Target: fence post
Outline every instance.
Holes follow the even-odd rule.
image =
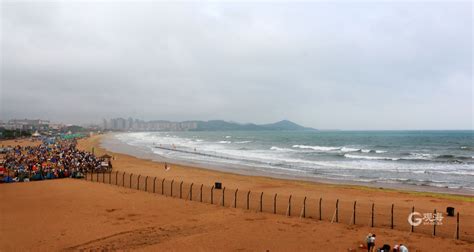
[[[434,209],[434,220],[433,225],[434,223],[433,228],[433,236],[436,236],[436,229],[437,215],[436,209]]]
[[[153,184],[153,193],[157,192],[156,191],[155,188],[156,190],[156,181],[157,177],[154,177]]]
[[[249,190],[247,194],[247,210],[249,210],[249,199],[251,191]]]
[[[322,220],[322,197],[320,197],[319,204],[319,220]]]
[[[164,186],[165,178],[163,178],[161,184],[161,194],[164,195]]]
[[[189,195],[190,201],[192,201],[192,194],[193,190],[192,192],[193,184],[193,182],[190,186],[190,190]]]
[[[374,203],[372,203],[372,207],[371,222],[371,227],[374,227]]]
[[[291,201],[292,195],[289,196],[288,207],[288,216],[291,216]]]
[[[394,229],[394,205],[392,202],[391,211],[391,229]]]
[[[131,173],[129,179],[129,188],[133,187],[132,186],[132,179],[133,173]]]
[[[92,169],[91,171],[91,182],[93,182],[93,173],[94,173]],[[9,173],[8,176],[10,177]]]
[[[170,185],[171,189],[170,187],[170,193],[171,195],[169,196],[173,197],[173,188],[174,178],[171,182],[171,187]]]
[[[137,190],[141,189],[139,188],[140,184],[140,179],[141,175],[138,175],[137,182]]]
[[[211,204],[213,204],[213,196],[214,184],[211,188]]]
[[[225,188],[224,186],[222,193],[222,206],[225,206]]]
[[[105,171],[102,173],[103,175],[102,183],[105,183]]]
[[[111,184],[111,175],[112,171],[110,171],[109,174],[109,184]]]
[[[97,174],[96,177],[96,182],[100,181],[99,180],[99,172],[95,173]]]
[[[274,195],[273,209],[273,213],[276,214],[276,204],[277,194]]]
[[[337,223],[339,219],[338,218],[338,211],[339,199],[337,199],[336,204],[336,217],[335,215],[336,219],[336,223]]]
[[[115,181],[115,185],[118,185],[118,171],[116,172]]]
[[[146,176],[145,181],[145,190],[147,193],[147,184],[148,176]]]
[[[260,212],[263,212],[263,192],[261,192],[260,199]]]
[[[125,171],[122,176],[123,187],[125,187],[125,179],[124,181],[125,175]]]
[[[237,188],[234,194],[234,208],[236,208],[237,204],[237,200],[238,188]]]
[[[413,214],[415,209],[414,205],[412,208],[412,212],[410,213],[412,213],[411,218],[412,223],[413,221]],[[414,225],[411,225],[411,232],[414,232]]]
[[[203,195],[202,190],[203,192],[202,188],[203,190],[203,184],[201,184],[200,191],[200,202],[204,201],[203,200]]]
[[[459,225],[460,227],[459,222],[459,212],[457,212],[457,217],[456,232],[456,240],[459,240]]]
[[[179,194],[180,200],[182,197],[182,188],[183,182],[182,180],[180,184],[180,189]]]
[[[306,212],[306,201],[307,197],[305,196],[303,203],[303,218],[307,217],[306,216],[305,214]]]
[[[358,201],[354,201],[353,210],[353,225],[357,224],[356,223],[356,202]]]

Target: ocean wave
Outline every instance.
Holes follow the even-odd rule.
[[[239,141],[233,143],[240,144],[250,143],[253,141],[248,140],[246,141]]]
[[[291,147],[295,148],[306,149],[310,149],[318,151],[334,151],[342,149],[339,147],[333,147],[317,146],[299,145],[294,145]]]
[[[382,153],[386,153],[388,151],[379,150],[375,150],[375,153],[380,153],[378,154]]]
[[[340,151],[345,152],[358,152],[362,150],[360,149],[354,148],[344,147],[340,149],[342,150]]]
[[[232,137],[233,136],[228,136],[230,135],[224,137],[227,139],[228,139]]]
[[[295,150],[287,148],[282,148],[274,146],[273,145],[270,149],[270,150],[279,151],[295,151]]]
[[[346,154],[343,156],[347,158],[358,159],[375,160],[389,160],[396,161],[401,159],[399,158],[386,157],[376,156],[370,156],[356,155]]]
[[[230,141],[220,141],[218,143],[225,144],[229,144],[232,142]]]

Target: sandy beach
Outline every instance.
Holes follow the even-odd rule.
[[[97,156],[106,153],[113,155],[113,171],[124,172],[163,179],[210,186],[219,180],[230,192],[237,188],[242,192],[252,191],[258,195],[264,193],[263,213],[259,213],[252,193],[252,206],[250,210],[241,209],[243,202],[239,201],[239,208],[233,209],[230,202],[225,207],[170,197],[145,192],[142,186],[140,191],[89,181],[66,179],[26,183],[0,184],[0,200],[7,203],[1,205],[1,235],[2,251],[20,250],[105,249],[121,249],[195,251],[213,250],[282,251],[302,250],[307,251],[345,251],[358,248],[369,231],[377,234],[377,245],[403,243],[408,245],[410,251],[474,251],[474,202],[472,197],[371,188],[360,186],[335,185],[255,176],[245,176],[199,168],[174,164],[166,171],[163,163],[107,151],[100,146],[101,136],[94,136],[79,141],[79,147],[90,152],[93,147]],[[443,223],[437,227],[437,237],[431,237],[431,226],[418,226],[413,234],[407,222],[407,216],[413,206],[421,213],[430,212],[436,209],[444,213],[447,206],[451,206],[461,213],[461,232],[459,241],[453,239],[455,232],[455,218],[445,216]],[[293,196],[294,215],[299,216],[303,198],[308,197],[307,218],[283,216],[289,194]],[[271,214],[271,198],[276,192],[280,197],[278,215]],[[318,221],[316,201],[323,197],[323,221]],[[331,223],[336,199],[339,199],[339,223]],[[352,203],[357,200],[357,225],[348,225],[352,220]],[[370,227],[370,205],[375,204],[375,228]],[[390,229],[390,205],[395,204],[394,218],[395,230]],[[18,144],[18,142],[1,142],[5,145]],[[27,140],[20,144],[30,144]]]

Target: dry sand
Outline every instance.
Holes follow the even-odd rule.
[[[136,158],[128,155],[112,153],[115,157],[114,170],[208,185],[220,180],[228,188],[237,188],[241,191],[252,190],[271,195],[278,193],[283,198],[290,194],[301,197],[306,196],[316,199],[323,197],[328,208],[323,210],[325,217],[322,221],[262,213],[251,210],[235,209],[163,196],[104,184],[69,179],[0,185],[0,233],[1,251],[24,250],[99,249],[130,249],[196,251],[208,250],[293,251],[345,251],[349,248],[355,248],[361,243],[368,232],[376,233],[378,245],[385,243],[392,245],[401,242],[407,244],[411,251],[474,251],[474,243],[467,241],[456,241],[450,238],[432,237],[428,235],[431,227],[420,227],[415,231],[424,231],[428,234],[410,233],[406,222],[407,212],[414,204],[421,213],[425,209],[445,209],[448,205],[453,206],[462,213],[461,238],[468,240],[474,235],[474,204],[471,197],[463,197],[405,192],[349,186],[324,184],[238,175],[172,164],[172,169],[166,172],[161,163]],[[393,202],[396,206],[395,217],[398,230],[391,230],[376,214],[376,228],[367,227],[369,216],[363,213],[374,201],[378,212],[387,212]],[[97,155],[106,151],[99,147],[100,135],[80,141],[80,147],[90,151],[94,145]],[[446,217],[437,232],[451,238],[454,233],[453,218]],[[341,200],[341,223],[329,223],[336,197]],[[358,225],[349,225],[353,200],[357,200],[361,212],[358,216]],[[299,211],[297,200],[294,207]]]

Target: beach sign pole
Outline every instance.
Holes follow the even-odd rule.
[[[249,210],[249,200],[251,191],[249,190],[247,194],[247,210]]]
[[[236,208],[237,204],[237,200],[238,188],[235,190],[234,197],[234,208]]]
[[[412,210],[411,214],[412,212],[411,217],[412,215],[411,219],[412,217],[411,221],[413,224],[413,215],[415,208],[413,205]],[[415,225],[411,224],[411,232],[414,232],[414,226]]]
[[[137,190],[139,190],[140,183],[140,179],[141,175],[139,173],[137,180]]]
[[[459,222],[459,212],[457,212],[457,218],[456,233],[456,240],[459,240],[459,225],[460,227]]]
[[[182,197],[182,188],[183,182],[182,180],[180,184],[180,189],[179,194],[180,200]]]
[[[336,224],[339,220],[338,215],[339,210],[338,212],[339,199],[337,199],[336,204],[336,214],[335,212]]]
[[[125,186],[125,179],[124,181],[125,175],[125,171],[122,176],[122,182],[124,188]]]
[[[225,186],[222,191],[222,206],[225,206]]]
[[[192,196],[193,182],[190,186],[189,197],[190,201],[192,201]]]
[[[274,197],[274,203],[273,201],[274,205],[273,203],[274,207],[273,210],[275,211],[273,211],[275,215],[276,213],[276,206],[277,208],[276,204],[277,194],[275,194]]]
[[[211,188],[211,204],[213,204],[213,196],[214,184]]]
[[[435,208],[434,211],[434,215],[433,230],[433,236],[436,236],[436,232],[437,216],[437,212]]]
[[[392,204],[391,209],[391,229],[394,229],[394,204]]]
[[[173,188],[174,178],[171,182],[170,191],[170,196],[173,197]]]
[[[263,210],[263,192],[261,192],[260,199],[260,212],[264,211]]]
[[[163,178],[161,184],[161,194],[164,195],[164,186],[165,178]]]
[[[291,201],[292,195],[289,196],[288,207],[288,216],[291,216]]]
[[[371,213],[372,211],[371,216],[371,227],[374,227],[374,203],[372,203],[372,209]]]
[[[356,205],[357,201],[354,201],[353,210],[353,225],[357,224],[356,223]]]
[[[146,176],[145,181],[145,190],[147,193],[147,186],[148,176]]]
[[[306,217],[305,212],[306,214],[306,200],[307,198],[306,195],[303,201],[303,205],[302,216],[304,219]]]
[[[319,220],[322,220],[322,197],[320,197],[319,204]]]
[[[203,184],[201,184],[200,191],[200,202],[204,201],[203,200]]]

